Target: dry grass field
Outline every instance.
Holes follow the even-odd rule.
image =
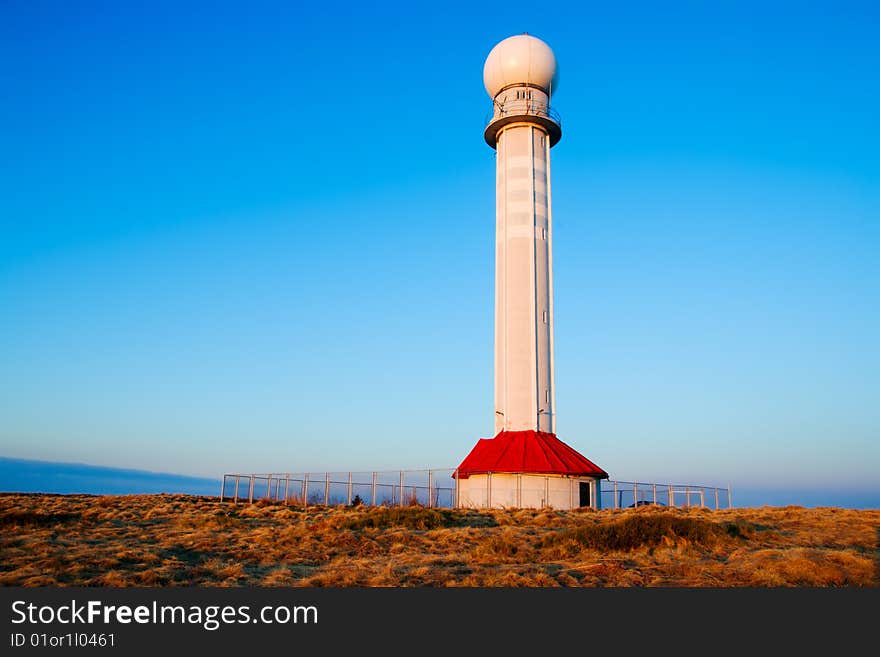
[[[222,586],[751,586],[880,586],[878,543],[880,511],[833,508],[769,507],[721,511],[643,507],[639,509],[565,512],[546,510],[460,511],[421,508],[303,507],[264,503],[234,505],[214,498],[173,495],[102,496],[1,494],[0,499],[0,585],[170,586],[175,585]]]

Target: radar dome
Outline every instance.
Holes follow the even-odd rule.
[[[484,65],[483,77],[485,87],[490,97],[494,98],[504,88],[518,84],[526,84],[538,87],[550,94],[557,87],[557,69],[554,53],[545,42],[531,35],[524,34],[509,37],[498,43],[490,52]]]

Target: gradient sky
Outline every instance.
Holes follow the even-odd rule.
[[[558,435],[618,478],[821,490],[880,491],[880,47],[880,11],[875,3],[554,3],[539,11],[529,2],[482,3],[195,3],[4,2],[0,12],[0,455],[215,476],[223,471],[454,467],[493,426],[494,154],[481,137],[490,102],[482,86],[482,62],[497,40],[525,30],[546,40],[556,52],[561,76],[554,102],[563,119],[563,140],[552,150]]]

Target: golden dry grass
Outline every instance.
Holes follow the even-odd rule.
[[[566,512],[546,510],[451,511],[419,508],[308,507],[261,503],[236,505],[213,498],[172,495],[102,496],[1,494],[0,499],[0,585],[166,586],[171,585],[244,586],[880,586],[878,547],[880,511],[831,508],[771,507],[717,511],[644,507],[638,509]]]

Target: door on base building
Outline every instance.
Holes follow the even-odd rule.
[[[588,482],[579,482],[579,507],[587,507],[591,506],[591,501],[590,490],[591,484]]]

